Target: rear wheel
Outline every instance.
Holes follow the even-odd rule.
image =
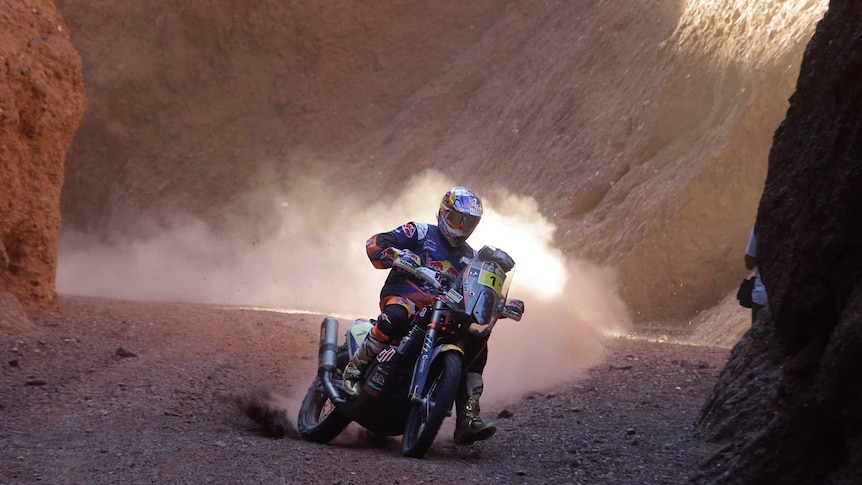
[[[342,415],[330,399],[321,379],[317,377],[313,381],[306,394],[301,405],[297,421],[298,432],[304,439],[318,443],[327,443],[339,435],[350,423],[350,419]],[[347,344],[345,343],[337,348],[337,372],[342,372],[349,359]]]
[[[442,423],[452,407],[461,378],[461,355],[452,351],[443,353],[432,365],[426,388],[423,392],[421,402],[411,404],[405,429],[402,439],[402,455],[409,457],[421,458],[431,446]]]
[[[302,403],[297,420],[298,433],[305,439],[317,443],[327,443],[339,435],[351,421],[339,412],[328,396],[321,380],[318,376],[310,386]]]

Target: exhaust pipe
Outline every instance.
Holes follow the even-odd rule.
[[[337,320],[331,317],[326,317],[321,324],[321,329],[319,351],[319,363],[318,372],[320,376],[324,372],[334,372],[337,368],[337,356],[336,352],[337,346],[337,340],[338,324]]]
[[[338,322],[336,319],[326,316],[321,324],[321,330],[319,347],[318,366],[318,374],[331,401],[336,404],[340,404],[345,402],[333,383],[333,373],[337,371],[337,344]]]

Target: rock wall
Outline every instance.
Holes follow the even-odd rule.
[[[64,176],[64,162],[66,153],[85,108],[81,59],[72,45],[66,25],[51,0],[0,0],[0,127],[0,252],[0,292],[8,292],[18,298],[28,311],[42,311],[52,309],[56,304],[55,281],[58,240],[61,220],[60,199]]]
[[[266,203],[253,207],[242,206],[243,195],[266,186],[284,192],[295,180],[343,170],[343,148],[398,114],[405,99],[445,66],[449,58],[482,35],[510,0],[480,0],[468,2],[379,2],[367,5],[328,0],[306,2],[217,0],[213,1],[159,0],[144,3],[113,0],[86,2],[58,0],[56,4],[71,27],[74,42],[83,56],[89,107],[70,153],[62,208],[69,227],[108,236],[141,235],[147,219],[160,223],[180,212],[208,221],[220,234],[266,234],[275,218]]]
[[[712,483],[857,483],[862,475],[862,388],[859,377],[862,360],[862,155],[862,3],[834,0],[808,46],[787,117],[776,132],[769,158],[768,173],[758,212],[759,260],[770,303],[735,349],[700,417],[699,427],[706,438],[729,444],[705,466],[703,480]]]
[[[430,168],[488,195],[501,188],[537,199],[543,214],[557,227],[556,243],[570,255],[617,269],[623,295],[638,319],[684,319],[721,301],[745,274],[741,256],[763,182],[771,136],[785,112],[804,46],[825,6],[825,0],[804,3],[756,0],[624,2],[601,1],[567,2],[492,0],[441,3],[410,1],[344,9],[341,2],[258,2],[162,0],[146,3],[104,0],[96,2],[57,0],[84,60],[90,105],[70,154],[62,203],[66,226],[116,239],[154,231],[169,218],[185,212],[206,221],[227,238],[237,233],[254,241],[277,229],[273,201],[245,195],[263,187],[285,192],[306,176],[368,200],[400,190],[406,178]]]
[[[364,139],[365,146],[354,146],[358,160],[376,159],[375,173],[408,173],[425,163],[478,187],[504,186],[511,191],[536,197],[544,214],[558,227],[557,242],[569,254],[618,269],[622,295],[638,320],[689,319],[697,312],[719,303],[744,275],[742,255],[766,172],[766,160],[774,131],[785,114],[803,49],[826,2],[692,1],[628,2],[623,9],[617,2],[518,2],[474,45],[454,59],[448,69],[410,98],[403,115],[376,139]]]

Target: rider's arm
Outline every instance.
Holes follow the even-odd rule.
[[[366,252],[372,264],[379,269],[391,268],[394,257],[394,253],[391,249],[395,247],[396,241],[393,231],[372,236],[366,243]]]
[[[366,251],[370,261],[376,268],[383,269],[391,268],[394,259],[396,255],[394,249],[407,249],[413,251],[418,251],[421,246],[421,242],[427,232],[427,226],[410,222],[392,231],[387,232],[374,235],[366,241]]]
[[[744,259],[745,267],[749,270],[754,269],[757,265],[757,241],[756,232],[753,227],[750,232],[750,236],[744,255]]]

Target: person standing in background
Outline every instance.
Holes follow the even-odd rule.
[[[754,287],[752,291],[752,322],[754,322],[756,316],[759,311],[766,306],[768,301],[765,287],[763,284],[759,270],[757,269],[755,276]],[[744,260],[746,268],[750,270],[758,268],[757,249],[757,241],[756,224],[751,230],[748,243],[745,251]]]

